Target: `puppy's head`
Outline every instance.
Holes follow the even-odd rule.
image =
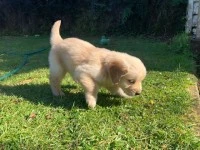
[[[144,79],[146,75],[146,69],[143,63],[138,58],[134,57],[128,55],[128,56],[125,57],[125,59],[114,59],[110,62],[109,69],[109,74],[111,79],[113,83],[114,84],[120,87],[127,95],[132,96],[136,95],[141,93],[142,89],[142,82]]]

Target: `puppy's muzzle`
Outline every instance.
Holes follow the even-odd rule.
[[[127,91],[126,94],[128,94],[130,96],[136,96],[141,94],[141,91],[130,90],[132,91]]]

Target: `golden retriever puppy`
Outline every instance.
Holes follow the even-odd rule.
[[[141,93],[142,89],[142,82],[146,75],[146,69],[144,65],[141,60],[133,56],[127,54],[96,47],[88,42],[82,40],[77,38],[71,38],[63,39],[60,35],[60,28],[61,20],[55,22],[52,28],[51,33],[50,41],[51,45],[51,49],[49,54],[50,76],[50,85],[54,96],[64,95],[61,89],[61,82],[66,73],[70,74],[74,80],[81,84],[84,89],[86,101],[89,107],[93,108],[96,106],[98,89],[102,86],[106,88],[113,93],[123,97],[130,97]]]

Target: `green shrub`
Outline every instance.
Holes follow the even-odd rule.
[[[172,38],[171,43],[170,41],[169,49],[174,52],[178,54],[188,54],[192,51],[189,50],[191,49],[190,44],[190,38],[186,33],[182,33],[180,34],[179,34]]]

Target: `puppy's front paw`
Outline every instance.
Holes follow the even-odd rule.
[[[114,90],[114,93],[122,97],[127,98],[132,98],[134,96],[130,96],[125,93],[121,88],[118,88]]]
[[[60,91],[58,92],[53,92],[53,95],[56,96],[64,96],[65,95],[64,92]]]
[[[122,97],[129,99],[134,97],[133,96],[125,95],[121,96]]]
[[[94,109],[96,105],[96,101],[88,101],[87,103],[89,108]]]

